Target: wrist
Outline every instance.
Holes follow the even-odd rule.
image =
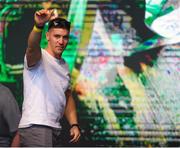
[[[71,128],[76,127],[80,130],[80,128],[79,124],[75,123],[77,124],[73,124],[69,127]]]
[[[35,32],[42,32],[43,28],[44,28],[44,24],[37,24],[35,21],[33,29]]]
[[[43,31],[43,27],[42,29],[38,27],[35,25],[34,24],[33,31],[38,32],[39,32],[39,33]]]
[[[34,26],[35,26],[39,29],[42,29],[43,31],[44,25],[43,23],[39,24],[38,25],[35,21]]]

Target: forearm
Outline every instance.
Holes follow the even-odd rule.
[[[68,121],[70,125],[77,124],[78,124],[77,117],[77,115],[75,111],[73,113],[72,111],[70,112],[65,114],[65,116]],[[68,111],[67,110],[67,112],[68,112]]]
[[[42,34],[41,30],[40,32],[37,32],[33,27],[33,29],[30,34],[28,40],[28,46],[26,52],[26,56],[28,64],[28,66],[32,66],[32,65],[36,64],[37,60],[38,62],[41,57],[41,50],[40,43]]]
[[[76,110],[75,102],[70,91],[67,91],[70,93],[66,93],[67,101],[67,103],[65,111],[65,116],[67,119],[71,127],[70,130],[70,134],[71,138],[69,142],[77,142],[79,139],[81,135],[80,128],[78,124]]]
[[[40,30],[39,32],[37,31],[33,28],[29,36],[28,41],[28,48],[31,49],[39,49],[40,48],[40,44],[42,33]]]
[[[68,94],[67,97],[67,102],[65,110],[65,116],[68,121],[70,125],[75,124],[79,123],[78,122],[77,117],[76,107],[75,102],[71,94]]]

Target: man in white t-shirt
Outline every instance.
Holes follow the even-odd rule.
[[[68,66],[62,58],[62,54],[68,43],[69,38],[70,26],[70,22],[62,18],[55,17],[52,10],[46,10],[42,9],[42,10],[36,12],[34,16],[35,24],[29,36],[28,41],[28,45],[25,56],[24,61],[24,70],[23,74],[24,82],[24,99],[22,111],[22,117],[20,121],[19,127],[20,139],[21,146],[50,146],[48,147],[56,146],[57,137],[59,136],[61,127],[60,122],[59,122],[64,114],[68,121],[71,126],[70,131],[70,135],[72,138],[69,142],[77,142],[80,137],[80,129],[78,124],[75,103],[72,96],[70,86],[70,75],[69,71]],[[46,22],[48,22],[48,31],[46,34],[48,44],[46,49],[40,49],[40,43],[42,30]]]

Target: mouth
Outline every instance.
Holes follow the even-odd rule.
[[[60,49],[64,49],[64,47],[62,46],[56,46],[56,48]]]

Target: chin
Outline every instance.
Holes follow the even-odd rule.
[[[62,53],[62,51],[57,51],[56,53],[57,55],[61,55]]]

